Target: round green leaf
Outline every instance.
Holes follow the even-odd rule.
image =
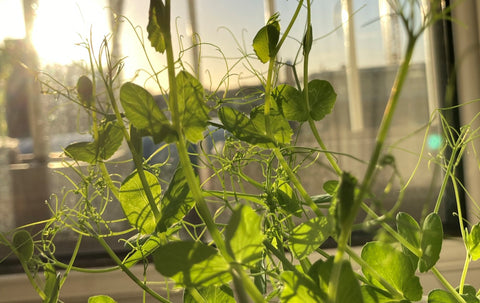
[[[325,116],[331,112],[334,106],[336,99],[337,95],[334,90],[332,86],[328,81],[315,79],[309,82],[308,88],[308,92],[310,107],[310,115],[313,120],[317,121],[322,120]]]
[[[20,230],[16,232],[15,232],[13,236],[12,243],[18,255],[18,257],[22,262],[26,262],[30,260],[33,256],[34,249],[34,245],[33,240],[29,232],[25,230]]]
[[[96,296],[93,296],[88,299],[88,303],[116,303],[116,301],[110,297],[105,295],[100,295]]]
[[[273,96],[276,101],[277,105],[281,110],[286,119],[294,121],[303,122],[308,121],[308,112],[306,104],[304,99],[302,93],[295,88],[289,85],[283,84],[274,89]]]

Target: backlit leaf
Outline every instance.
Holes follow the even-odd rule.
[[[256,145],[267,148],[271,148],[277,144],[288,144],[291,140],[293,132],[288,122],[276,109],[272,108],[269,115],[271,136],[267,134],[264,111],[264,106],[258,106],[251,111],[250,118],[244,114],[230,107],[222,107],[219,112],[219,116],[225,129],[232,133],[237,139]]]
[[[409,258],[399,250],[398,250],[388,243],[378,242],[370,242],[363,247],[361,255],[362,259],[386,281],[391,285],[408,300],[419,301],[422,296],[422,287],[418,278],[415,274],[416,269],[412,264]],[[368,268],[363,267],[362,269],[364,274],[370,282],[378,288],[386,290],[378,281],[376,281],[370,273]]]
[[[293,231],[289,238],[290,247],[295,255],[298,259],[302,259],[307,257],[319,247],[331,234],[331,227],[327,218],[328,217],[316,217],[298,225]]]
[[[266,25],[259,30],[254,38],[253,43],[253,47],[256,54],[262,63],[266,63],[267,62],[276,55],[275,52],[276,47],[279,40],[280,32],[280,25],[278,21],[278,14],[274,14],[269,20]]]
[[[284,283],[282,292],[280,298],[281,302],[296,303],[310,303],[325,302],[322,299],[321,294],[319,290],[315,291],[315,287],[314,282],[307,277],[303,277],[293,272],[289,271],[284,271],[286,272],[282,272],[280,278]]]
[[[170,13],[168,7],[166,7],[162,0],[151,0],[149,10],[149,21],[147,26],[148,38],[155,50],[161,53],[165,52],[166,46],[166,39],[165,35],[170,32]]]
[[[81,161],[93,164],[97,163],[99,161],[107,160],[114,155],[120,146],[123,140],[123,136],[122,129],[113,117],[107,117],[106,119],[102,120],[98,128],[98,138],[92,142],[79,142],[68,145],[65,149],[66,155],[77,161]]]
[[[211,286],[197,289],[199,294],[204,298],[204,302],[213,303],[235,303],[236,301],[231,288],[227,285],[222,285],[220,286]],[[184,303],[195,303],[199,302],[191,295],[191,291],[187,287],[184,294]]]
[[[474,261],[479,259],[480,257],[480,223],[477,223],[477,224],[473,226],[467,238],[467,245],[468,251],[470,255]]]
[[[229,272],[229,264],[219,254],[215,248],[199,242],[178,241],[168,243],[158,248],[153,255],[156,270],[164,276],[172,278],[177,284],[177,286],[188,287],[206,287],[212,285],[220,285],[227,284],[231,279]]]
[[[128,82],[123,84],[120,90],[120,99],[126,116],[136,129],[144,135],[152,136],[155,143],[159,143],[163,141],[172,142],[176,139],[175,132],[170,123],[155,101],[152,95],[142,87],[132,83]]]
[[[236,262],[247,265],[249,264],[253,264],[261,258],[263,250],[263,244],[264,236],[261,229],[262,218],[254,212],[252,208],[243,205],[235,210],[231,216],[231,217],[225,231],[225,238],[228,250],[234,257]]]
[[[116,301],[112,298],[108,296],[104,295],[97,295],[99,296],[95,296],[89,297],[88,302],[89,303],[116,303]]]
[[[137,172],[135,171],[123,182],[120,188],[119,200],[126,217],[131,225],[139,230],[140,233],[145,234],[152,234],[155,230],[156,222],[140,178]],[[157,206],[160,199],[161,188],[156,176],[146,171],[145,172],[145,176],[155,201]]]
[[[200,82],[194,77],[186,71],[182,71],[176,76],[178,95],[178,109],[184,132],[188,140],[195,143],[203,139],[203,134],[208,124],[209,117],[208,114],[210,110],[205,101],[204,90]]]

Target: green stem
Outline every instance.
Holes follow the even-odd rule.
[[[143,168],[143,163],[142,156],[139,154],[131,140],[130,136],[125,126],[119,109],[111,86],[109,88],[107,79],[104,78],[104,82],[108,89],[107,90],[110,102],[114,111],[117,121],[118,127],[120,127],[123,133],[123,135],[132,154],[132,158],[134,162],[138,175],[140,179],[148,201],[151,210],[157,223],[161,219],[161,214],[156,203],[149,184],[146,178],[144,169]]]
[[[432,267],[431,270],[432,272],[446,289],[453,295],[458,302],[466,303],[466,301],[464,299],[446,279],[438,270],[436,267]]]
[[[340,176],[342,173],[342,171],[333,155],[329,152],[326,146],[320,136],[316,127],[314,120],[310,117],[309,116],[309,120],[308,120],[310,128],[314,136],[322,151],[324,152],[327,159],[334,170],[335,170],[336,174]]]
[[[466,282],[466,278],[470,262],[471,262],[471,257],[467,250],[463,269],[460,281],[458,288],[459,289],[458,292],[459,294],[463,294],[465,282]]]
[[[196,202],[196,208],[202,220],[205,224],[213,239],[220,253],[229,264],[233,272],[232,276],[237,287],[237,292],[241,293],[246,290],[255,302],[264,302],[263,297],[253,283],[245,273],[242,267],[236,264],[234,258],[228,251],[224,240],[212,217],[200,187],[200,182],[196,176],[191,162],[188,153],[185,136],[183,132],[183,127],[178,108],[178,96],[177,85],[175,75],[175,62],[173,52],[170,30],[169,29],[162,32],[165,36],[166,52],[170,95],[169,104],[172,115],[173,125],[178,135],[178,139],[176,143],[180,163],[184,171],[185,177],[193,197]],[[170,15],[170,0],[165,0],[165,8]]]
[[[358,194],[355,199],[351,210],[351,214],[340,233],[337,252],[334,261],[332,272],[332,277],[329,284],[329,299],[335,301],[335,289],[338,284],[338,279],[340,274],[344,252],[347,246],[353,223],[365,197],[371,186],[376,168],[393,119],[400,95],[407,76],[410,62],[413,55],[414,47],[416,42],[417,36],[410,36],[406,50],[404,59],[396,75],[380,126],[376,138],[375,146],[373,151]]]
[[[68,275],[72,269],[73,265],[74,262],[78,253],[83,236],[80,234],[78,237],[76,244],[71,256],[69,264],[68,264],[66,269],[60,282],[60,288],[62,287]]]

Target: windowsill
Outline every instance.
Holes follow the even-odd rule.
[[[61,294],[61,298],[66,302],[86,302],[88,297],[95,295],[105,294],[110,296],[119,302],[142,302],[142,293],[138,287],[125,275],[118,272],[114,272],[91,275],[75,272],[71,272],[62,289]],[[455,287],[460,279],[463,267],[465,256],[465,251],[463,242],[458,237],[444,240],[441,258],[436,267],[444,276]],[[7,275],[0,275],[0,303],[23,303],[38,302],[39,298],[30,285],[24,274],[11,274]],[[430,273],[419,275],[426,295],[431,290],[437,288],[442,288],[440,282]],[[480,262],[472,262],[470,265],[467,278],[467,282],[477,287],[480,280]],[[164,282],[163,278],[157,273],[153,269],[148,272],[148,280],[158,282]],[[182,296],[181,292],[170,291],[170,297],[173,302],[180,302]],[[138,278],[143,276],[143,266],[138,265],[131,268]],[[166,295],[165,289],[160,286],[153,289]],[[147,303],[152,301],[147,294]],[[355,250],[359,252],[362,247],[356,247]]]

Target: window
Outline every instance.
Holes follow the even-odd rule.
[[[385,1],[355,0],[313,1],[314,20],[313,25],[314,41],[309,73],[311,79],[325,79],[332,83],[338,95],[334,112],[316,125],[328,149],[334,152],[341,166],[346,167],[355,175],[362,175],[373,145],[376,133],[405,44],[404,32],[398,19],[389,12]],[[0,189],[0,226],[1,232],[49,215],[43,201],[48,200],[52,208],[71,185],[81,181],[73,178],[71,183],[63,174],[69,174],[59,158],[62,148],[72,142],[88,139],[88,117],[59,95],[36,93],[37,102],[28,102],[29,96],[22,96],[24,85],[34,85],[30,73],[12,62],[11,68],[2,72],[1,90],[3,94],[1,123],[0,175],[5,177]],[[176,51],[184,57],[186,68],[197,72],[207,90],[227,95],[233,101],[240,91],[248,96],[240,99],[253,102],[261,97],[260,81],[266,68],[248,55],[252,54],[251,42],[256,32],[265,23],[265,17],[276,11],[280,12],[281,26],[285,28],[295,6],[295,1],[267,1],[270,12],[263,13],[264,7],[260,1],[204,0],[200,2],[175,1],[173,16],[180,16],[173,20],[180,39]],[[433,109],[443,102],[439,93],[446,81],[435,77],[446,73],[439,71],[444,61],[433,43],[441,44],[443,37],[434,29],[427,33],[416,49],[399,110],[392,127],[388,143],[393,162],[385,163],[385,169],[380,172],[379,180],[392,180],[391,189],[388,182],[378,182],[378,195],[385,195],[389,202],[386,208],[396,208],[400,190],[416,168],[418,155],[423,151],[424,155],[400,207],[420,217],[436,201],[432,189],[439,187],[441,172],[428,168],[429,153],[435,153],[440,134],[432,133],[428,139],[431,144],[422,149],[425,129]],[[38,0],[37,22],[44,21],[33,26],[32,40],[39,53],[39,66],[47,73],[43,74],[52,86],[59,85],[53,79],[58,79],[66,85],[65,90],[74,87],[79,76],[85,73],[85,48],[81,46],[92,37],[94,51],[98,52],[104,35],[110,26],[112,14],[106,7],[115,1],[77,1],[75,5],[70,6],[74,1],[54,1]],[[117,58],[126,57],[121,77],[125,80],[131,79],[148,88],[161,99],[162,91],[155,85],[146,60],[136,34],[146,38],[145,28],[149,1],[126,1],[119,7],[128,18],[114,26],[116,33],[112,46]],[[296,77],[302,82],[303,67],[297,56],[301,42],[292,38],[286,41],[286,47],[278,56],[281,68],[278,83],[288,82],[294,85]],[[311,154],[318,158],[312,167],[303,171],[301,177],[312,195],[318,194],[319,185],[335,176],[329,169],[321,169],[324,163],[323,154]],[[122,149],[114,156],[113,171],[124,176],[132,169],[131,164],[123,161],[128,155],[127,149]],[[2,55],[5,60],[25,49],[20,41],[9,40],[4,43]],[[315,147],[311,136],[300,131],[297,143],[307,147]],[[145,45],[153,66],[162,67],[162,57],[154,54],[146,40]],[[51,25],[52,17],[42,13],[53,11],[49,4],[54,4],[64,18]],[[54,29],[67,29],[64,25],[77,23],[83,25],[79,28],[71,28],[69,33],[49,33]],[[81,43],[73,49],[63,49],[61,43],[67,37],[74,39],[67,43]],[[157,161],[175,161],[175,153],[160,154]],[[292,29],[292,36],[301,38],[304,29],[300,23]],[[58,246],[58,251],[68,251],[70,234],[64,234],[64,246]],[[192,36],[202,46],[190,49]],[[49,44],[58,44],[58,53],[49,48],[41,50]],[[78,197],[68,193],[69,203],[76,203]],[[122,210],[118,207],[113,207],[112,218]],[[88,245],[86,250],[95,253],[101,251]],[[17,13],[21,6],[7,8]],[[73,23],[72,16],[83,16]],[[21,119],[14,121],[15,115],[21,113]],[[45,84],[41,90],[52,91]],[[146,140],[145,149],[153,147]],[[195,16],[195,22],[190,25],[191,16]],[[162,178],[168,179],[169,171]],[[7,140],[6,135],[16,138]]]

